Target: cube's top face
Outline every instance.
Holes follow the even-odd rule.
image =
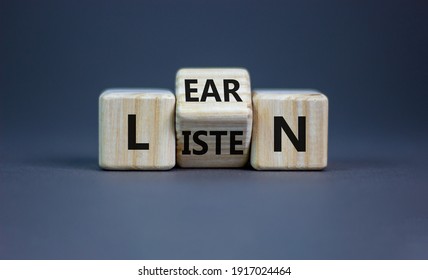
[[[126,99],[147,98],[158,98],[175,99],[174,95],[171,91],[164,89],[137,88],[133,89],[123,89],[117,88],[119,89],[108,89],[103,92],[98,99],[102,100],[115,99]]]
[[[307,89],[298,90],[282,89],[255,89],[253,92],[253,102],[262,101],[267,101],[278,100],[276,101],[285,100],[316,101],[321,102],[329,102],[326,96],[320,92],[315,90]]]
[[[247,70],[243,68],[181,68],[183,69],[179,69],[177,73],[177,77],[192,77],[197,76],[204,77],[214,77],[212,78],[218,77],[222,78],[225,76],[233,76],[238,77],[240,76],[244,78],[249,79],[249,74]]]
[[[225,104],[241,104],[248,107],[251,107],[251,90],[250,77],[248,71],[242,68],[183,68],[178,71],[176,77],[176,92],[177,104],[195,106],[201,105],[209,103],[221,106]]]

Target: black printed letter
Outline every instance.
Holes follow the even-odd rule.
[[[239,90],[240,85],[238,81],[231,79],[230,80],[226,79],[224,81],[224,93],[225,101],[228,102],[229,100],[229,94],[232,94],[234,97],[238,102],[242,102],[242,100],[238,94],[237,93],[238,88]],[[229,88],[229,84],[231,83],[235,86],[231,89]]]
[[[136,143],[136,115],[129,114],[128,117],[128,150],[149,150],[149,143]]]
[[[298,152],[306,152],[306,116],[298,116],[298,140],[287,123],[282,116],[274,116],[274,152],[281,152],[282,150],[281,140],[282,130],[284,131]]]
[[[242,140],[236,140],[235,136],[239,135],[243,135],[243,131],[230,131],[230,154],[233,155],[241,155],[243,154],[243,150],[236,150],[236,145],[242,145]]]
[[[201,98],[201,102],[205,102],[207,97],[210,96],[214,97],[217,102],[221,102],[221,99],[218,92],[213,79],[207,79],[203,92]],[[209,88],[211,87],[212,88],[212,92],[209,92]]]
[[[227,135],[227,131],[210,131],[210,135],[215,135],[216,137],[216,155],[220,155],[221,153],[221,136],[223,135]]]
[[[182,134],[184,138],[184,145],[182,153],[184,155],[190,155],[191,153],[191,151],[189,149],[189,137],[191,133],[191,131],[182,131]]]
[[[208,146],[206,142],[200,139],[199,140],[199,135],[203,135],[207,136],[207,131],[196,131],[193,135],[193,139],[194,143],[195,143],[201,146],[202,148],[202,149],[198,151],[198,150],[193,149],[193,154],[197,155],[201,155],[205,154],[208,150]]]

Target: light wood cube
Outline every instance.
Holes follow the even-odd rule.
[[[252,127],[252,108],[250,78],[247,70],[236,68],[201,68],[199,69],[182,69],[178,71],[176,78],[176,96],[177,100],[176,109],[177,157],[178,164],[182,167],[199,167],[203,168],[220,167],[242,167],[248,162]]]
[[[175,97],[173,93],[167,90],[143,89],[113,89],[103,92],[99,98],[99,166],[105,169],[118,170],[164,170],[173,168],[175,164],[175,129],[174,125],[175,103]]]
[[[328,100],[326,96],[319,92],[311,90],[254,90],[253,95],[254,123],[251,152],[251,164],[255,169],[262,170],[318,170],[327,167],[328,117]]]

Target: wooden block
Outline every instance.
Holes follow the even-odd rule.
[[[176,109],[177,157],[178,164],[182,167],[199,167],[203,168],[220,167],[242,167],[248,162],[252,127],[252,108],[250,79],[247,70],[231,68],[207,68],[205,69],[182,69],[178,71],[176,79],[176,96],[177,100]]]
[[[327,167],[328,117],[328,100],[326,96],[319,92],[310,90],[254,90],[253,95],[254,121],[251,154],[251,164],[255,169],[262,170],[318,170]]]
[[[99,100],[99,166],[105,169],[120,170],[164,170],[173,168],[175,164],[175,130],[174,125],[175,97],[172,92],[166,90],[144,89],[111,89],[101,94]]]

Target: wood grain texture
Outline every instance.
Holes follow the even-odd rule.
[[[199,167],[204,168],[227,167],[243,167],[248,161],[252,127],[252,110],[250,78],[247,70],[236,68],[203,68],[201,69],[182,69],[178,71],[176,79],[176,96],[177,100],[176,109],[177,157],[178,166],[195,168]],[[208,147],[207,153],[203,155],[197,155],[193,154],[187,155],[183,155],[184,142],[183,131],[190,131],[193,136],[196,131],[227,131],[227,135],[221,137],[221,154],[216,154],[216,137],[212,135],[200,136],[200,139],[207,143]],[[197,79],[197,83],[193,84],[191,88],[196,88],[197,92],[192,92],[192,97],[197,97],[200,101],[203,90],[208,79],[212,79],[218,91],[221,101],[217,101],[212,97],[208,97],[205,102],[186,102],[185,93],[185,79]],[[224,101],[224,88],[223,83],[224,79],[233,79],[239,82],[239,89],[236,91],[243,102],[239,102],[231,95],[228,103]],[[241,131],[243,135],[236,137],[236,140],[242,141],[242,145],[237,145],[236,148],[243,151],[243,155],[230,154],[230,131]],[[201,149],[199,145],[195,144],[191,135],[189,143],[189,147],[191,151]]]
[[[172,92],[167,90],[145,89],[114,89],[106,91],[99,96],[99,166],[105,169],[120,170],[164,170],[173,168],[175,165],[175,131],[174,124],[175,102],[175,97]],[[128,150],[128,114],[136,115],[136,143],[149,143],[149,150]]]
[[[251,156],[251,164],[255,169],[262,170],[317,170],[325,168],[327,164],[328,119],[328,100],[326,96],[319,92],[311,90],[287,90],[254,90],[253,95],[254,124],[253,129]],[[281,141],[282,152],[274,152],[274,116],[282,116],[296,136],[298,135],[298,116],[306,116],[306,152],[298,151],[283,131]]]

